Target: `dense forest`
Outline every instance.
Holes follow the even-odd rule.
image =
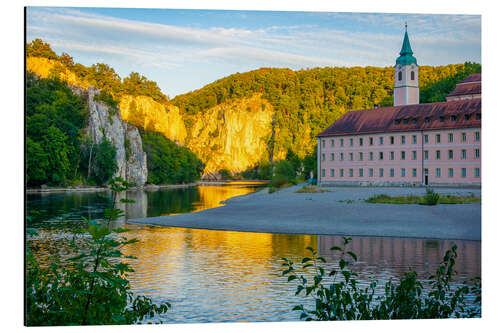
[[[27,55],[41,57],[58,61],[54,74],[60,71],[70,71],[76,75],[79,81],[96,87],[102,91],[101,98],[110,105],[117,106],[122,95],[148,96],[165,106],[178,106],[188,134],[185,146],[190,147],[190,133],[193,122],[211,108],[230,103],[258,94],[272,105],[274,113],[272,125],[272,134],[266,137],[269,152],[260,165],[250,165],[248,174],[255,175],[260,167],[265,168],[277,153],[281,152],[282,159],[286,154],[307,162],[307,166],[314,160],[315,136],[348,111],[367,108],[371,108],[376,104],[383,106],[392,106],[394,71],[393,67],[333,67],[317,68],[294,71],[286,68],[264,68],[244,73],[238,73],[218,80],[198,90],[177,96],[171,100],[162,92],[156,83],[137,73],[133,72],[123,79],[108,65],[99,63],[88,67],[75,63],[71,57],[64,53],[59,56],[43,41],[36,39],[27,45]],[[465,63],[442,66],[419,66],[420,99],[422,103],[444,101],[446,95],[452,91],[457,83],[470,74],[481,72],[481,64]],[[158,152],[160,146],[166,149],[172,143],[156,137],[148,137],[149,143],[148,149]],[[152,164],[153,174],[157,174],[158,170],[166,170],[164,166],[154,165],[163,158],[148,159]],[[156,175],[150,180],[156,182],[164,177]],[[139,126],[145,122],[138,120],[135,125]],[[153,149],[152,144],[156,144],[158,149]],[[196,161],[195,170],[199,165]]]

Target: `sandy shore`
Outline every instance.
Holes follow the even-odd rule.
[[[415,205],[369,204],[363,200],[377,194],[400,195],[425,195],[425,188],[398,188],[376,187],[371,188],[341,187],[328,188],[331,192],[310,194],[304,193],[294,193],[302,184],[270,194],[265,190],[248,195],[229,199],[224,206],[197,212],[178,215],[144,218],[129,220],[129,223],[204,229],[275,233],[310,234],[364,236],[409,237],[439,239],[481,240],[481,204],[473,204],[425,206]],[[481,189],[444,189],[435,189],[439,193],[466,195],[472,193],[481,196]]]

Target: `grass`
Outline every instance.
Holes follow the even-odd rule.
[[[422,205],[445,204],[462,204],[481,203],[481,198],[476,196],[473,194],[467,196],[445,195],[438,195],[438,198],[435,203],[426,201],[426,197],[427,199],[429,194],[421,196],[390,196],[385,194],[381,194],[369,198],[364,201],[370,203],[402,204],[418,204]]]
[[[329,192],[331,191],[324,189],[319,188],[321,187],[310,185],[307,185],[303,186],[299,189],[294,192],[297,193],[320,193]]]

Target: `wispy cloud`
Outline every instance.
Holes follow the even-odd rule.
[[[145,75],[156,79],[164,90],[171,94],[192,90],[232,72],[262,67],[289,67],[293,69],[323,66],[392,65],[401,45],[403,22],[408,20],[412,45],[420,64],[441,64],[480,59],[480,16],[448,15],[326,13],[304,14],[304,19],[296,24],[270,23],[252,24],[252,20],[258,18],[258,13],[238,12],[238,18],[250,23],[245,27],[230,27],[214,24],[204,26],[198,22],[187,22],[183,25],[155,23],[102,15],[71,8],[28,7],[27,15],[27,39],[41,38],[47,41],[58,51],[70,53],[79,61],[90,63],[105,62],[122,71],[121,76],[133,70],[141,70]]]

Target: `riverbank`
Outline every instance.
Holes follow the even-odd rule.
[[[214,185],[243,184],[241,185],[250,184],[264,184],[269,181],[237,180],[229,180],[227,181],[200,181],[191,183],[181,184],[164,184],[158,185],[152,184],[148,184],[142,187],[133,187],[128,190],[139,190],[152,191],[166,188],[170,188],[174,189],[179,188],[184,188],[196,186],[201,185]],[[109,187],[86,186],[82,185],[83,186],[65,187],[54,187],[32,188],[27,188],[25,192],[29,194],[36,193],[53,193],[76,192],[103,192],[109,190]]]
[[[202,229],[294,234],[367,236],[411,237],[416,238],[470,240],[481,240],[481,204],[448,205],[444,204],[433,206],[385,204],[370,204],[363,201],[374,195],[385,194],[393,196],[400,195],[425,195],[425,188],[378,188],[330,187],[331,192],[317,193],[295,193],[302,185],[298,185],[270,194],[266,191],[259,191],[249,195],[232,198],[226,201],[224,206],[187,214],[131,219],[129,223]],[[435,191],[441,194],[472,195],[481,196],[481,189],[463,189],[441,188]]]

